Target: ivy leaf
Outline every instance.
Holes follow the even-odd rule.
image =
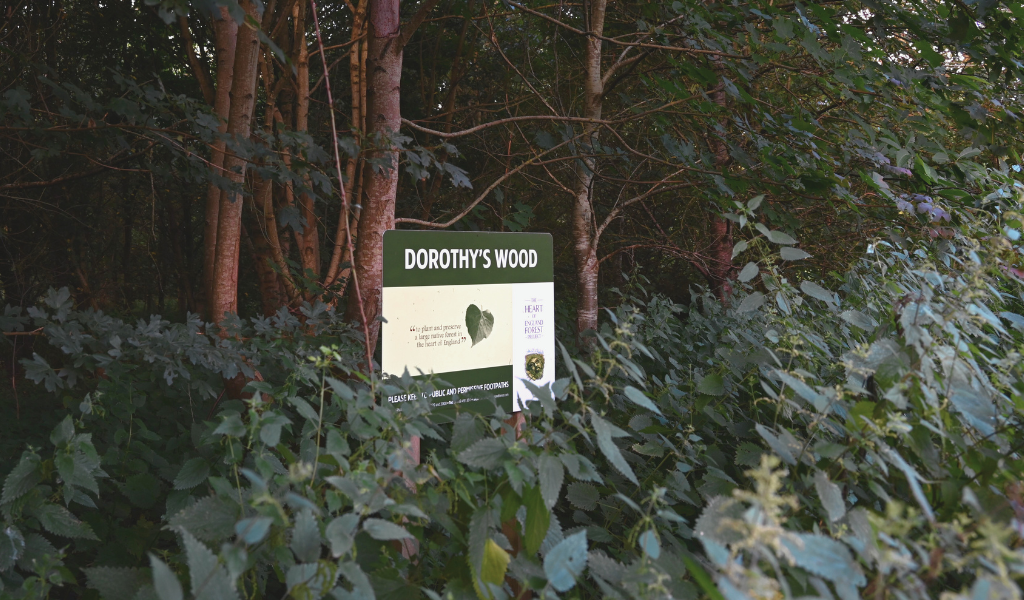
[[[383,541],[404,539],[413,537],[405,528],[392,522],[376,518],[369,518],[364,521],[363,528],[372,538]]]
[[[549,528],[551,515],[538,488],[525,487],[523,494],[523,504],[526,508],[526,517],[524,535],[524,548],[528,556],[532,556],[538,551],[546,536]]]
[[[22,455],[20,461],[11,471],[5,479],[2,495],[0,495],[0,505],[12,502],[27,493],[41,481],[41,476],[38,469],[40,462],[40,457],[34,453],[25,451]]]
[[[152,572],[154,588],[159,600],[183,600],[183,591],[180,582],[172,571],[161,559],[150,553],[149,555]]]
[[[631,386],[626,386],[624,389],[624,394],[626,398],[638,405],[658,414],[662,414],[659,408],[640,390]]]
[[[458,454],[458,460],[470,466],[488,469],[496,468],[501,465],[503,459],[506,453],[506,448],[504,444],[501,440],[494,438],[489,438],[478,441],[462,452]]]
[[[586,529],[562,540],[545,556],[543,567],[549,582],[556,591],[566,593],[575,586],[576,579],[586,567],[588,547]]]
[[[509,554],[495,543],[492,539],[487,539],[484,549],[483,558],[480,577],[483,582],[499,586],[503,585],[510,558]]]
[[[196,487],[205,481],[209,474],[209,465],[205,459],[198,457],[185,462],[174,479],[173,486],[175,490],[184,490],[191,489]]]
[[[473,346],[489,336],[492,331],[494,323],[494,318],[490,311],[483,311],[474,304],[470,304],[466,311],[465,320],[468,332],[471,338]]]
[[[633,483],[640,485],[633,471],[626,461],[618,447],[613,442],[613,433],[617,438],[629,435],[617,427],[610,424],[595,413],[590,413],[597,439],[598,446],[610,463]]]
[[[149,573],[145,569],[133,568],[95,567],[82,569],[86,575],[88,586],[98,591],[103,600],[133,600],[140,589],[150,581]]]
[[[52,504],[47,504],[37,510],[36,515],[43,527],[49,532],[62,537],[94,540],[100,541],[89,525],[81,521],[66,509],[60,506]]]

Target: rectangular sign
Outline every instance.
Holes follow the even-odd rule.
[[[508,413],[521,410],[522,403],[534,399],[522,380],[541,386],[554,381],[554,305],[552,237],[548,234],[516,233],[413,231],[394,230],[385,232],[383,243],[382,346],[382,370],[386,376],[400,377],[406,370],[415,377],[432,373],[451,385],[441,387],[428,397],[437,414],[453,416],[463,411],[488,412],[493,409],[488,398],[494,398]],[[404,397],[388,397],[387,402],[398,403],[410,400]]]

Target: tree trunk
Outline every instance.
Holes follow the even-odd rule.
[[[709,250],[708,279],[714,294],[723,304],[727,304],[733,291],[731,281],[735,276],[735,270],[732,264],[732,252],[733,246],[732,223],[713,213],[711,227],[712,244]],[[714,156],[714,164],[716,169],[721,171],[724,178],[729,159],[728,147],[725,141],[709,133],[709,143]],[[711,100],[725,112],[727,108],[727,96],[723,88],[710,93]],[[711,61],[714,71],[720,78],[724,75],[720,57],[712,57]],[[729,122],[724,116],[720,123],[725,128]]]
[[[365,179],[365,203],[359,219],[355,266],[360,285],[363,307],[369,334],[366,342],[371,349],[375,348],[380,329],[381,295],[383,279],[382,266],[382,245],[384,232],[395,227],[395,204],[398,182],[398,152],[390,139],[400,129],[400,86],[403,54],[399,39],[399,0],[370,0],[367,65],[367,129],[377,147],[368,158],[387,159],[391,166],[380,171],[367,167]],[[347,310],[348,318],[355,321],[360,318],[360,307],[355,295],[350,295]]]
[[[306,2],[298,2],[293,13],[293,48],[292,57],[296,64],[295,131],[300,132],[308,132],[309,96],[309,54],[305,34]],[[319,230],[312,197],[304,193],[299,195],[298,203],[303,222],[303,233],[296,238],[301,264],[304,272],[309,271],[316,277],[320,274]],[[305,184],[310,186],[310,181],[306,177]]]
[[[214,321],[219,322],[228,314],[237,314],[237,288],[242,214],[244,203],[238,191],[223,194],[219,207],[213,289],[210,311]],[[229,118],[227,132],[235,140],[247,139],[250,135],[256,88],[259,44],[258,33],[246,25],[238,30]],[[235,153],[224,159],[224,167],[227,175],[234,184],[241,184],[244,180],[246,161]],[[259,21],[259,16],[251,0],[241,2],[247,15]]]
[[[227,131],[230,108],[238,25],[229,15],[226,8],[220,10],[220,18],[214,21],[217,72],[214,111],[222,122],[219,130],[222,134]],[[217,184],[212,182],[208,185],[205,210],[203,283],[201,298],[203,317],[208,321],[214,321],[212,304],[217,248],[217,234],[222,190]],[[214,177],[222,176],[225,145],[224,141],[218,140],[212,145],[211,162]]]
[[[596,160],[592,157],[586,157],[578,161],[575,170],[574,202],[572,216],[573,246],[577,272],[577,331],[582,346],[590,346],[582,335],[585,331],[597,329],[599,264],[597,257],[597,236],[593,200]],[[593,0],[589,5],[589,31],[596,35],[586,37],[584,73],[585,97],[584,116],[589,119],[599,120],[602,116],[604,88],[602,78],[601,54],[603,29],[606,5],[606,0]],[[589,122],[584,127],[583,142],[580,149],[581,153],[590,154],[598,142],[598,126]]]

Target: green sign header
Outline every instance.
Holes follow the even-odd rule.
[[[533,233],[510,234],[481,232],[411,231],[394,230],[385,232],[384,253],[383,257],[384,287],[398,287],[547,282],[553,281],[553,263],[552,239],[549,234]]]

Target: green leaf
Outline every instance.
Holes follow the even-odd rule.
[[[640,406],[658,414],[662,414],[659,408],[639,389],[627,385],[624,389],[624,394],[627,399]]]
[[[549,582],[556,591],[566,593],[575,586],[576,578],[582,573],[586,566],[588,548],[586,530],[583,530],[562,540],[545,556],[543,567]]]
[[[237,522],[234,527],[235,534],[246,544],[251,545],[258,543],[266,536],[273,521],[267,517],[256,517],[243,519]]]
[[[755,211],[761,204],[764,199],[764,194],[760,194],[750,199],[747,203],[747,208],[751,211]]]
[[[244,425],[241,420],[240,416],[236,413],[227,413],[218,427],[213,431],[214,435],[225,435],[233,437],[240,437],[244,435],[246,430]]]
[[[231,580],[224,567],[219,565],[217,556],[187,531],[181,531],[184,544],[190,577],[192,594],[196,600],[233,600],[237,599]]]
[[[359,515],[355,513],[348,513],[336,518],[329,523],[325,531],[325,536],[331,547],[331,553],[334,558],[338,558],[350,551],[353,545],[355,533],[359,523]]]
[[[633,483],[640,485],[632,469],[627,463],[620,450],[614,443],[612,438],[614,433],[617,437],[629,436],[626,432],[610,424],[595,413],[591,413],[591,419],[595,430],[598,446],[610,463]]]
[[[305,509],[296,517],[290,546],[299,562],[308,563],[316,562],[320,557],[321,546],[320,533],[316,520],[311,510]]]
[[[95,534],[89,525],[81,521],[66,509],[60,506],[52,504],[47,504],[37,510],[36,515],[43,527],[49,532],[62,537],[86,539],[99,541]]]
[[[816,283],[809,281],[802,281],[799,288],[806,294],[816,299],[824,302],[830,306],[834,306],[836,301],[833,293]]]
[[[754,278],[759,273],[759,269],[756,263],[752,262],[748,262],[738,274],[737,279],[744,284]]]
[[[140,473],[127,478],[124,484],[121,488],[122,493],[137,507],[145,509],[151,508],[163,495],[164,489],[159,479],[153,475],[148,473]]]
[[[596,487],[592,484],[580,482],[574,482],[567,487],[567,498],[572,505],[580,509],[587,511],[593,510],[597,505],[600,495]]]
[[[716,396],[722,396],[725,392],[724,380],[721,374],[716,373],[712,373],[703,377],[697,386],[697,391],[704,394]]]
[[[338,572],[346,578],[353,586],[352,593],[344,596],[334,596],[353,600],[375,600],[375,593],[369,579],[356,562],[346,562],[337,564]]]
[[[466,311],[465,320],[468,332],[471,338],[473,346],[489,336],[492,331],[494,323],[494,318],[490,311],[483,311],[474,304],[470,304]]]
[[[740,254],[746,250],[748,246],[748,242],[745,240],[741,240],[734,245],[732,252],[731,258],[734,259]]]
[[[50,436],[50,440],[54,446],[61,447],[68,443],[74,435],[74,424],[71,415],[68,415],[55,427]]]
[[[657,533],[655,530],[651,529],[646,531],[639,536],[638,540],[638,544],[642,551],[655,560],[659,559],[661,552],[661,548]]]
[[[94,567],[81,569],[86,575],[88,587],[98,591],[103,600],[133,600],[140,589],[150,582],[149,572],[144,569],[134,568]]]
[[[404,539],[413,537],[405,528],[392,522],[376,518],[368,518],[363,523],[363,528],[372,538],[383,541]]]
[[[787,246],[780,249],[780,255],[783,260],[790,261],[800,260],[812,257],[811,255],[803,250]]]
[[[783,245],[792,245],[797,243],[797,240],[785,233],[777,230],[769,230],[761,223],[755,224],[755,228],[773,243]]]
[[[0,505],[12,502],[27,493],[41,481],[41,474],[39,473],[40,457],[33,453],[25,451],[22,455],[20,461],[11,471],[5,479],[2,495],[0,495]]]
[[[159,600],[183,600],[184,594],[180,583],[176,576],[162,560],[151,553],[149,555],[152,570],[153,584]]]
[[[737,306],[736,312],[740,314],[753,311],[761,307],[765,301],[765,297],[763,293],[759,292],[754,292],[743,299],[738,307]]]
[[[845,545],[835,540],[820,534],[794,534],[795,539],[788,537],[780,537],[780,542],[789,552],[795,564],[815,575],[836,582],[845,582],[860,587],[866,584],[865,576]]]
[[[831,482],[826,474],[819,470],[815,472],[814,483],[820,500],[828,515],[830,521],[834,522],[840,519],[845,515],[846,511],[841,489],[836,484]]]
[[[557,502],[558,498],[564,479],[564,468],[560,460],[554,456],[546,453],[540,456],[538,473],[540,482],[540,491],[546,505],[550,509],[554,507]]]
[[[210,464],[205,459],[197,458],[188,461],[182,466],[174,480],[174,489],[190,489],[205,481],[210,474]]]
[[[496,468],[501,465],[502,461],[506,454],[506,448],[504,444],[500,439],[492,438],[489,438],[478,441],[462,452],[458,454],[458,460],[470,466],[488,469]]]
[[[534,555],[539,549],[547,534],[550,524],[550,512],[544,501],[543,496],[537,488],[525,487],[523,494],[523,503],[527,512],[524,531],[524,548],[528,556]]]
[[[861,329],[868,331],[874,330],[878,324],[873,318],[866,314],[856,310],[848,310],[841,313],[840,317],[847,322]]]
[[[482,581],[498,586],[503,585],[507,568],[510,561],[510,557],[508,553],[497,545],[492,539],[487,539],[484,549],[483,558],[480,577]]]
[[[0,572],[4,572],[14,566],[17,561],[25,550],[26,542],[19,529],[13,525],[8,525],[0,530]]]
[[[173,528],[183,528],[198,538],[206,542],[216,542],[227,538],[233,534],[235,522],[238,518],[238,505],[216,496],[209,496],[182,510],[169,519],[169,525]]]
[[[691,557],[683,555],[682,559],[687,569],[697,582],[703,591],[713,600],[725,600],[724,597],[701,566]]]

